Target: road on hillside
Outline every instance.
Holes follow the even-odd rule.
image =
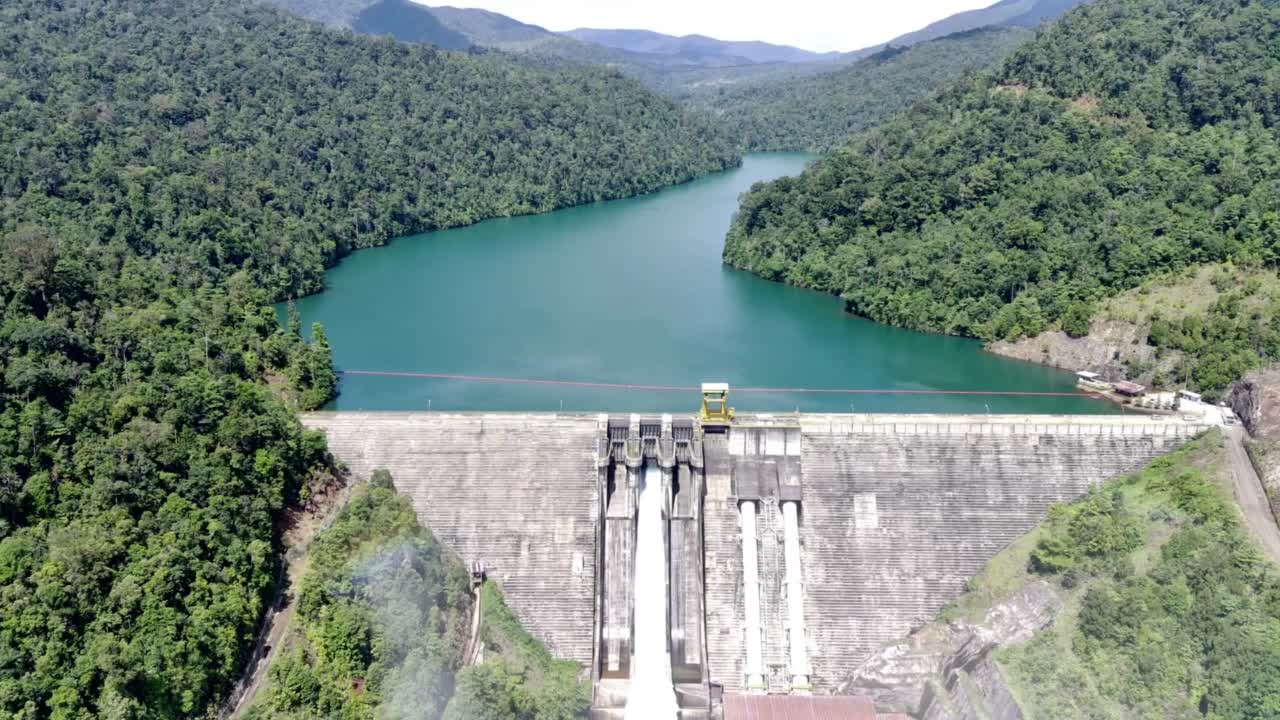
[[[270,666],[281,650],[296,609],[295,600],[310,559],[310,544],[317,532],[329,527],[349,498],[352,485],[346,483],[332,494],[324,487],[312,498],[313,506],[300,512],[286,522],[291,528],[285,532],[284,543],[286,547],[284,582],[264,619],[249,662],[243,674],[218,714],[218,720],[239,720],[257,697]]]
[[[1280,566],[1280,529],[1272,512],[1261,481],[1243,444],[1244,432],[1240,427],[1226,429],[1227,450],[1233,478],[1233,493],[1237,503],[1244,514],[1249,531],[1273,562]]]

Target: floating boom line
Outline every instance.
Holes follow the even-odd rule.
[[[481,383],[535,385],[611,390],[667,392],[699,392],[701,387],[651,384],[636,384],[489,376],[443,373],[358,370],[340,370],[341,375],[352,376],[392,377]],[[796,388],[742,387],[734,386],[733,393],[782,394],[884,395],[942,395],[965,396],[1067,397],[1093,399],[1105,399],[1095,394],[1076,392],[988,390],[899,389],[889,388]]]

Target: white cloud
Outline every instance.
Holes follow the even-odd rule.
[[[957,12],[990,6],[995,0],[891,0],[883,3],[866,0],[773,0],[648,0],[644,2],[607,0],[426,0],[423,4],[483,8],[556,31],[581,27],[647,29],[675,35],[700,34],[728,40],[760,40],[820,51],[849,51],[879,44]]]

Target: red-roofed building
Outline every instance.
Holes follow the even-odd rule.
[[[1142,395],[1147,390],[1144,386],[1134,383],[1126,381],[1114,382],[1113,387],[1118,394],[1130,397],[1136,397]]]

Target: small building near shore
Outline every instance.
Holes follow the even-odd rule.
[[[1112,385],[1104,380],[1099,374],[1088,371],[1080,371],[1076,373],[1077,377],[1077,385],[1083,389],[1109,393],[1112,389]]]
[[[1120,381],[1112,384],[1113,389],[1117,394],[1128,397],[1139,397],[1146,393],[1146,387],[1132,382],[1124,381]]]

